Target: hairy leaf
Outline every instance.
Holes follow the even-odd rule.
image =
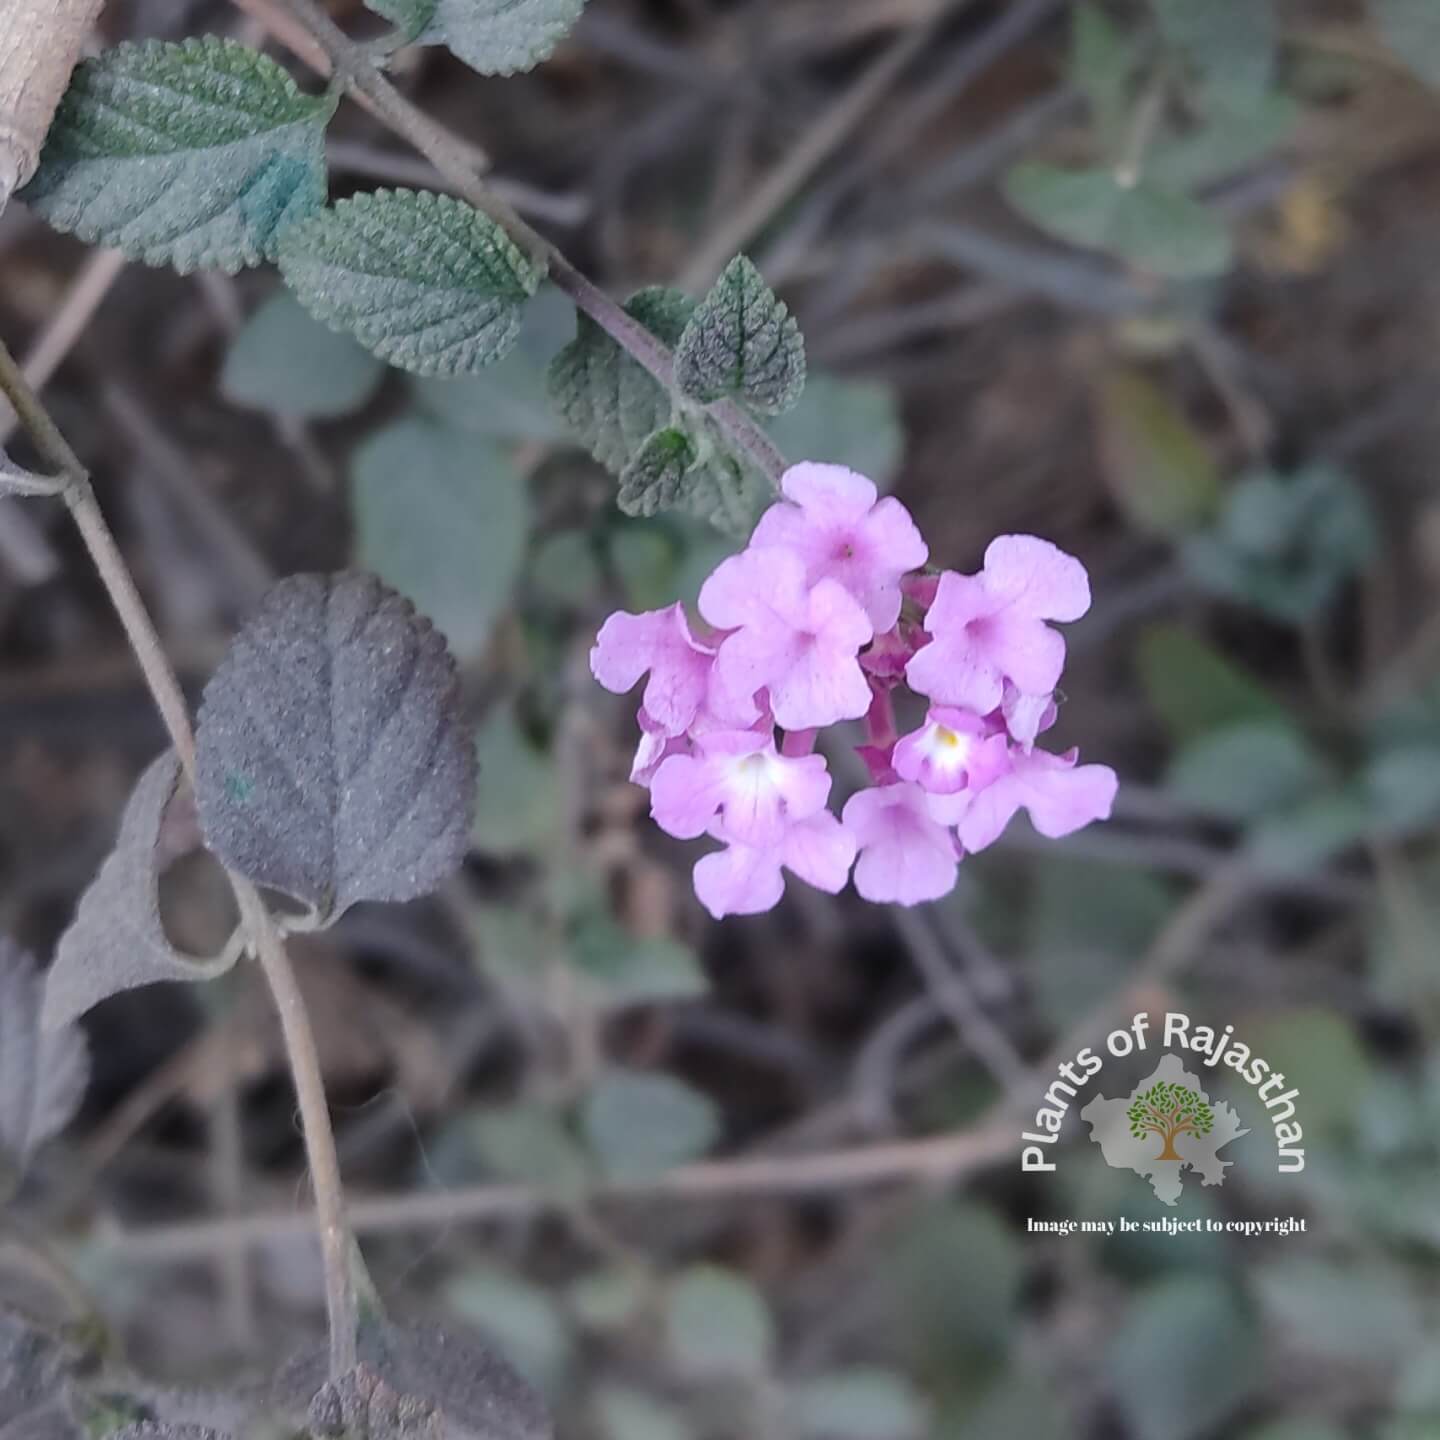
[[[586,1096],[582,1109],[582,1123],[586,1137],[610,1175],[620,1179],[646,1179],[703,1154],[716,1140],[720,1128],[717,1108],[709,1098],[669,1075],[617,1069],[607,1071]]]
[[[142,773],[125,808],[114,849],[80,900],[74,920],[61,937],[45,987],[43,1022],[47,1030],[68,1024],[111,995],[161,981],[207,981],[227,972],[237,957],[233,951],[205,959],[186,955],[173,947],[166,936],[160,915],[158,844],[167,809],[177,790],[181,769],[173,751],[166,751]]]
[[[6,1187],[6,1177],[19,1178],[37,1149],[67,1125],[81,1102],[89,1077],[89,1055],[84,1033],[74,1024],[44,1030],[40,1021],[46,986],[33,958],[9,941],[0,937],[0,1192]]]
[[[806,368],[804,343],[797,324],[787,307],[777,299],[751,261],[741,254],[730,262],[687,323],[675,349],[675,381],[680,392],[705,404],[733,395],[758,412],[776,415],[793,407],[804,388]]]
[[[526,483],[505,452],[494,444],[411,417],[376,433],[356,452],[350,475],[359,562],[412,598],[435,621],[461,660],[473,659],[484,650],[496,620],[508,604],[524,559],[529,529],[529,503]]]
[[[314,1433],[322,1437],[343,1434],[380,1440],[420,1427],[434,1440],[549,1440],[552,1428],[539,1396],[509,1363],[461,1327],[403,1326],[382,1322],[362,1325],[359,1337],[359,1368],[333,1383],[328,1378],[328,1351],[319,1350],[294,1360],[278,1377],[273,1391],[277,1409],[291,1419],[309,1422]],[[366,1428],[350,1428],[362,1420]]]
[[[767,492],[765,479],[728,452],[715,422],[702,413],[680,413],[665,389],[602,329],[582,313],[576,337],[553,361],[548,375],[551,398],[582,444],[616,476],[622,476],[657,431],[674,429],[685,434],[702,462],[690,468],[674,502],[698,517],[735,533],[748,534]],[[638,292],[625,306],[627,313],[668,346],[676,345],[694,309],[693,302],[679,291],[657,287]]]
[[[405,901],[428,892],[459,865],[467,846],[474,787],[473,739],[460,711],[455,664],[440,634],[405,599],[368,574],[291,576],[274,587],[239,634],[206,688],[198,728],[198,807],[206,844],[228,865],[255,881],[304,901],[327,924],[359,900]]]
[[[507,353],[517,336],[525,301],[534,293],[544,275],[492,219],[454,197],[406,190],[381,190],[347,199],[286,229],[277,256],[284,277],[306,309],[336,329],[350,333],[389,363],[419,374],[452,376],[476,371]]]
[[[0,1434],[7,1434],[12,1423],[23,1421],[29,1414],[60,1394],[68,1367],[64,1347],[16,1310],[0,1305]],[[4,1120],[9,1101],[8,1045],[0,1038],[0,1076],[7,1078],[0,1090],[0,1123]],[[5,978],[11,974],[6,961],[14,948],[0,941],[0,1003],[10,1000]],[[0,1011],[0,1037],[8,1035],[8,1002]]]
[[[681,429],[667,428],[657,431],[645,441],[638,452],[621,473],[618,500],[619,508],[628,515],[645,517],[680,504],[684,497],[687,478],[699,460],[689,436]]]
[[[85,241],[116,247],[132,258],[187,273],[201,267],[232,272],[273,257],[276,239],[293,221],[322,207],[326,193],[324,135],[336,98],[305,96],[282,67],[240,43],[208,37],[176,43],[123,44],[78,67],[49,134],[38,173],[21,194],[52,225]]]
[[[1121,185],[1109,169],[1068,169],[1028,162],[1013,169],[1006,178],[1005,189],[1009,201],[1036,226],[1071,244],[1103,251],[1160,275],[1184,278],[1215,275],[1227,269],[1231,261],[1231,237],[1221,220],[1202,204],[1186,196],[1145,181],[1129,186]]]
[[[385,372],[384,364],[349,336],[338,333],[311,316],[283,287],[270,296],[249,318],[231,343],[220,378],[220,390],[234,403],[286,416],[322,419],[346,415],[362,406],[378,387]]]
[[[505,75],[529,70],[547,58],[580,17],[586,0],[365,0],[368,7],[399,25],[407,36],[423,44],[444,45],[468,65],[484,75]]]
[[[618,477],[652,434],[670,423],[673,406],[664,388],[595,322],[582,313],[578,316],[576,337],[552,362],[549,373],[550,394],[558,410],[594,458]],[[677,290],[655,287],[638,292],[624,307],[629,316],[667,345],[674,347],[693,311],[694,302]]]

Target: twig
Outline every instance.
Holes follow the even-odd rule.
[[[955,1182],[1006,1156],[1015,1146],[1012,1126],[998,1121],[987,1127],[917,1140],[845,1148],[806,1155],[765,1156],[684,1166],[648,1180],[608,1182],[597,1187],[589,1198],[599,1201],[715,1199],[746,1195],[803,1195],[923,1180],[933,1183]],[[522,1185],[486,1184],[443,1191],[358,1201],[351,1208],[350,1219],[358,1234],[384,1234],[562,1211],[573,1205],[573,1196]],[[112,1240],[120,1257],[148,1261],[189,1261],[241,1241],[253,1244],[287,1238],[305,1230],[310,1218],[287,1211],[234,1219],[211,1220],[124,1232]]]
[[[681,288],[698,289],[707,286],[732,255],[745,247],[844,142],[928,44],[942,16],[939,12],[901,34],[817,119],[778,165],[754,187],[746,203],[698,245],[681,278]]]
[[[377,67],[370,54],[350,40],[315,0],[282,0],[288,10],[327,53],[336,73],[357,96],[368,97],[378,118],[426,157],[464,199],[495,221],[524,250],[547,268],[551,281],[669,391],[673,385],[673,358],[669,349],[575,267],[553,244],[535,230],[477,177],[463,146],[397,91]],[[709,405],[708,412],[728,436],[772,482],[777,484],[786,462],[764,430],[732,400]]]
[[[281,939],[257,891],[243,876],[227,871],[250,942],[270,986],[279,1013],[300,1111],[319,1217],[329,1319],[332,1374],[339,1376],[355,1365],[357,1313],[351,1264],[351,1247],[333,1135],[313,1033]],[[46,461],[64,477],[63,497],[118,614],[187,777],[194,786],[196,774],[195,742],[185,699],[143,602],[94,496],[87,472],[27,381],[7,346],[0,340],[0,385]]]

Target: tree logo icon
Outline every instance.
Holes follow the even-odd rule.
[[[1156,1159],[1162,1161],[1184,1159],[1174,1148],[1175,1139],[1182,1133],[1191,1133],[1202,1136],[1210,1134],[1214,1121],[1212,1108],[1197,1091],[1179,1083],[1159,1081],[1136,1097],[1126,1113],[1132,1137],[1139,1140],[1148,1132],[1163,1138],[1163,1147]]]

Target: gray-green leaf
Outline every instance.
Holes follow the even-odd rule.
[[[476,371],[507,353],[518,334],[524,303],[536,290],[545,273],[489,217],[454,197],[406,190],[381,190],[347,199],[285,229],[277,255],[283,276],[306,308],[333,328],[353,334],[361,343],[391,364],[420,374],[452,376]]]
[[[312,906],[321,922],[330,922],[359,900],[402,901],[426,894],[458,867],[467,848],[474,787],[473,738],[461,712],[455,664],[440,634],[405,599],[366,574],[292,576],[276,585],[237,636],[205,690],[197,734],[198,808],[206,845],[232,869]]]
[[[894,1372],[876,1368],[857,1368],[811,1378],[796,1385],[788,1401],[795,1428],[804,1436],[819,1440],[908,1440],[925,1432],[925,1406],[905,1377]]]
[[[49,134],[39,170],[22,195],[53,227],[86,241],[116,247],[132,258],[187,273],[199,267],[232,272],[273,257],[277,239],[292,222],[324,206],[326,191],[324,133],[337,99],[304,95],[282,67],[238,42],[209,37],[176,43],[123,44],[78,67]]]
[[[89,1058],[85,1036],[78,1026],[68,1024],[45,1030],[40,1023],[45,985],[33,958],[5,938],[0,938],[0,1199],[8,1188],[7,1182],[23,1174],[36,1150],[66,1126],[80,1104],[89,1078]]]
[[[675,381],[681,393],[707,404],[732,395],[763,414],[779,414],[793,407],[804,388],[806,368],[805,348],[797,323],[748,258],[740,254],[729,263],[687,323],[675,349]]]
[[[615,476],[622,476],[657,430],[684,432],[698,456],[706,457],[689,471],[676,499],[690,513],[732,532],[749,534],[766,494],[766,480],[729,453],[717,426],[704,413],[678,414],[666,389],[589,317],[580,314],[576,338],[552,362],[549,373],[550,398],[585,448]],[[692,301],[681,292],[657,286],[637,293],[625,306],[626,313],[668,346],[675,346],[695,308]]]
[[[690,436],[676,427],[655,431],[621,473],[618,500],[619,507],[626,515],[648,517],[663,509],[674,508],[684,500],[687,478],[699,461]]]
[[[397,24],[410,39],[426,45],[444,45],[469,66],[485,75],[506,75],[529,70],[548,57],[581,16],[586,0],[365,0],[368,7]]]
[[[44,1024],[48,1030],[64,1026],[106,998],[130,989],[164,981],[197,982],[215,979],[232,967],[239,955],[232,950],[209,958],[190,957],[172,946],[164,931],[159,906],[159,876],[162,866],[157,851],[166,814],[180,781],[180,766],[173,751],[167,750],[142,773],[126,806],[113,850],[79,902],[73,922],[61,937],[45,985]]]
[[[359,561],[414,601],[436,623],[462,661],[472,659],[483,651],[496,620],[507,605],[524,556],[529,528],[529,502],[525,482],[505,453],[493,444],[416,418],[404,419],[372,436],[355,454],[350,476]]]
[[[719,1117],[714,1103],[681,1081],[662,1074],[616,1069],[606,1072],[587,1095],[582,1110],[582,1126],[587,1139],[611,1177],[624,1180],[648,1179],[704,1153],[719,1135]]]
[[[1143,180],[1132,186],[1121,185],[1107,169],[1069,169],[1029,162],[1013,169],[1005,180],[1006,197],[1031,222],[1056,237],[1076,245],[1103,251],[1160,275],[1182,278],[1202,277],[1223,273],[1231,264],[1232,248],[1228,231],[1215,214],[1194,199]]]
[[[359,408],[376,390],[386,370],[382,362],[351,338],[317,321],[283,288],[276,290],[249,318],[230,345],[220,377],[221,392],[233,403],[286,416],[321,419],[345,415]]]
[[[415,1402],[409,1408],[421,1431],[437,1440],[549,1440],[553,1430],[542,1401],[533,1389],[509,1363],[461,1326],[404,1325],[362,1324],[358,1341],[361,1366],[401,1399]],[[352,1383],[346,1378],[338,1395],[327,1393],[318,1416],[310,1408],[328,1391],[328,1351],[317,1350],[293,1360],[274,1381],[273,1403],[288,1420],[316,1424],[324,1434],[337,1419],[345,1430],[344,1400]]]

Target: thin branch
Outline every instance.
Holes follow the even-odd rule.
[[[776,1155],[703,1163],[678,1168],[653,1179],[605,1183],[592,1191],[591,1200],[634,1202],[679,1199],[717,1199],[748,1195],[803,1195],[902,1183],[954,1183],[1002,1159],[1015,1150],[1013,1126],[999,1121],[981,1128],[917,1140],[861,1146],[803,1155]],[[571,1196],[522,1185],[484,1185],[358,1201],[349,1210],[354,1229],[361,1234],[392,1233],[564,1211],[574,1204]],[[212,1254],[219,1246],[280,1240],[303,1231],[311,1219],[290,1211],[207,1221],[129,1231],[115,1241],[120,1258],[148,1261],[184,1261]]]
[[[554,246],[477,176],[465,146],[400,94],[379,70],[370,54],[351,40],[314,0],[283,0],[287,10],[325,51],[334,69],[352,93],[369,101],[374,114],[430,161],[460,196],[496,222],[520,247],[548,269],[550,280],[668,390],[673,389],[673,358],[669,349],[616,302],[588,279]],[[773,483],[778,481],[786,462],[765,431],[735,402],[726,400],[706,408],[727,435]]]
[[[266,977],[280,1016],[288,1060],[300,1107],[309,1164],[316,1197],[326,1277],[332,1372],[336,1377],[354,1367],[357,1325],[350,1236],[345,1216],[340,1174],[317,1049],[304,1005],[279,934],[257,891],[244,877],[226,869],[251,945]],[[34,392],[8,348],[0,340],[0,392],[7,396],[43,456],[63,477],[61,493],[118,614],[192,788],[196,777],[195,739],[184,697],[140,594],[94,496],[88,473]]]

